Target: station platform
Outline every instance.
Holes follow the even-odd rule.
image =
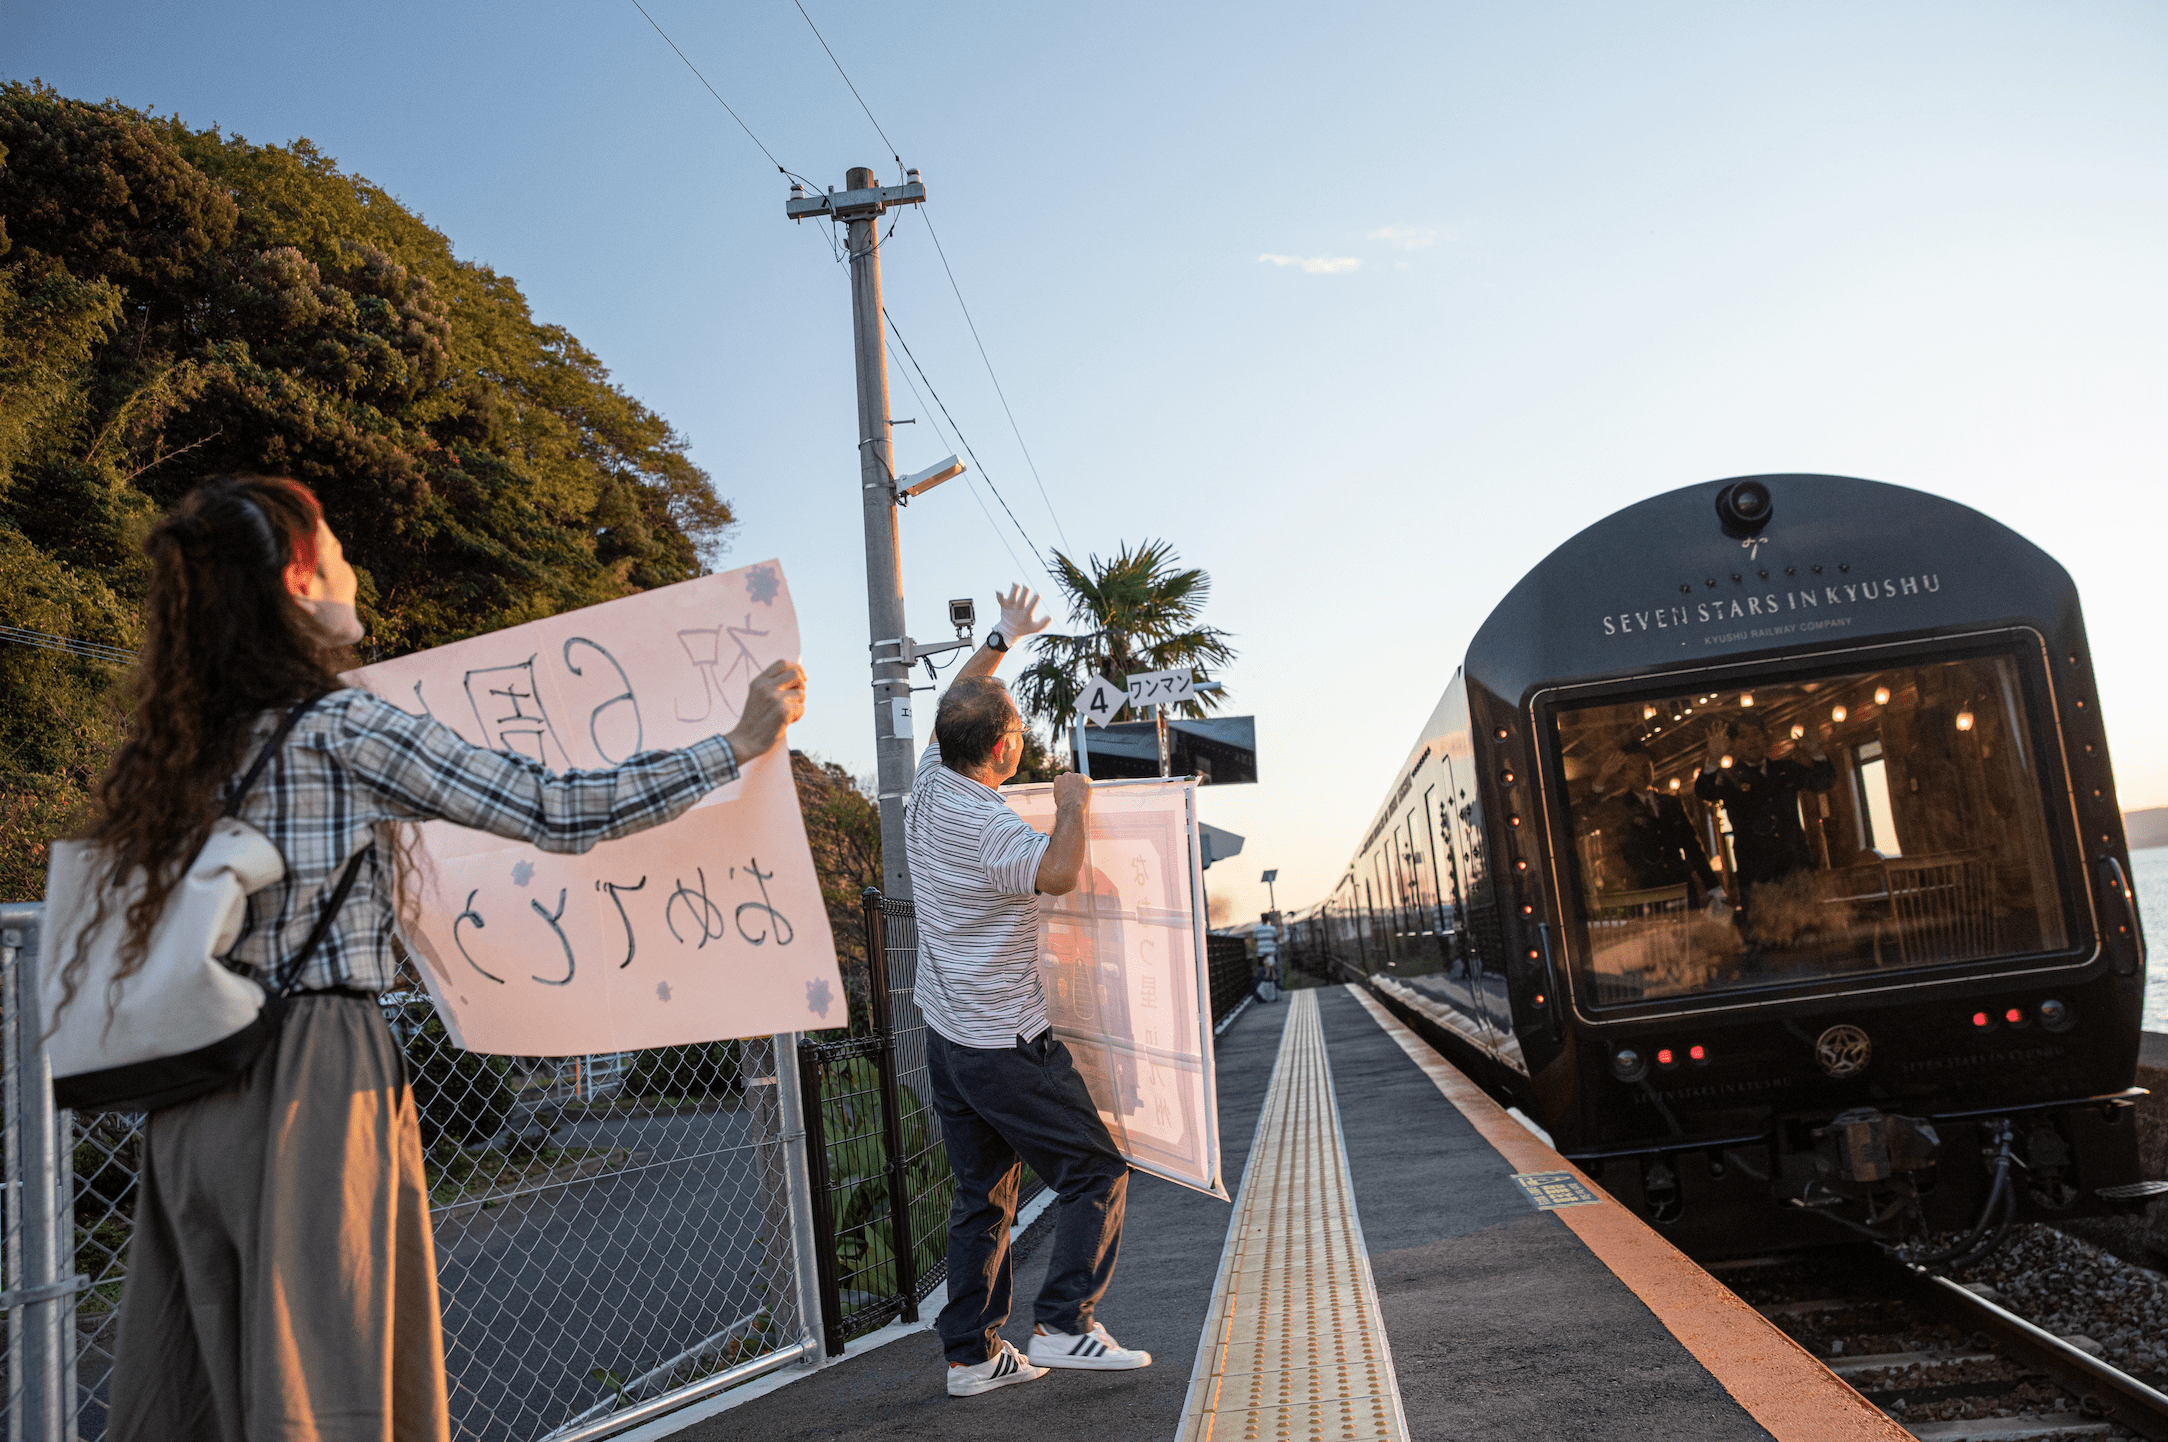
[[[1897,1442],[1908,1434],[1586,1179],[1363,992],[1337,987],[1290,992],[1279,1005],[1250,1006],[1218,1043],[1220,1114],[1234,1207],[1140,1174],[1133,1175],[1119,1269],[1098,1315],[1124,1345],[1152,1350],[1153,1367],[1119,1374],[1064,1371],[974,1398],[949,1399],[940,1344],[925,1324],[792,1379],[780,1375],[634,1433],[643,1442],[796,1442],[800,1439],[1230,1439],[1775,1439],[1779,1442]],[[1018,1265],[1019,1311],[1006,1333],[1023,1349],[1047,1246]]]

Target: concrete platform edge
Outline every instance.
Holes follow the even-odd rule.
[[[1350,984],[1347,990],[1516,1172],[1567,1171],[1582,1179],[1603,1201],[1560,1209],[1555,1213],[1760,1425],[1781,1442],[1909,1442],[1910,1434],[1581,1173],[1400,1022],[1362,987]]]
[[[813,1366],[787,1366],[743,1386],[694,1403],[612,1437],[608,1442],[664,1442],[689,1426],[776,1391],[788,1385],[849,1361],[910,1335],[930,1330],[946,1300],[946,1282],[937,1286],[920,1305],[921,1320],[915,1323],[895,1322],[850,1343],[844,1355]],[[1012,1245],[1056,1199],[1049,1187],[1019,1208],[1010,1235]]]

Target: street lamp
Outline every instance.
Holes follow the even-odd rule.
[[[1277,869],[1264,871],[1261,878],[1262,884],[1268,885],[1268,895],[1271,899],[1271,910],[1275,918],[1275,925],[1277,916],[1276,891],[1275,885],[1277,874]]]

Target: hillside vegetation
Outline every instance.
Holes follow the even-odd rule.
[[[0,624],[132,649],[144,574],[139,542],[155,515],[205,473],[242,468],[290,474],[315,487],[360,574],[367,660],[394,655],[698,575],[722,545],[733,516],[667,423],[613,384],[601,362],[564,328],[537,321],[513,280],[455,255],[450,240],[375,184],[347,172],[305,140],[268,146],[120,106],[72,101],[39,84],[0,84]],[[40,894],[44,842],[78,804],[119,734],[118,667],[54,650],[0,643],[0,899]]]

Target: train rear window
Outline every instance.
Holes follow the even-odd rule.
[[[2070,944],[2017,661],[1989,655],[1686,694],[1668,692],[1562,710],[1553,715],[1572,824],[1572,871],[1584,930],[1576,955],[1584,997],[1598,1007],[2061,951]]]

